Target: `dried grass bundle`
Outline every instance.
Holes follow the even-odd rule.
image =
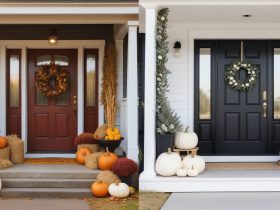
[[[114,128],[116,113],[116,106],[117,84],[117,56],[115,44],[116,43],[112,42],[106,47],[105,54],[103,62],[103,76],[102,87],[101,102],[105,109],[105,117],[109,128]]]
[[[13,164],[10,160],[6,159],[0,159],[0,169],[3,169],[8,168],[13,166]]]

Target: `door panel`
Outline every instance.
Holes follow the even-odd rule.
[[[77,50],[68,49],[50,50],[38,50],[30,49],[28,52],[28,137],[29,135],[28,144],[28,150],[31,152],[70,152],[75,150],[74,139],[77,134],[77,114],[74,108],[73,100],[77,95]],[[67,92],[55,98],[47,98],[38,91],[35,86],[35,78],[36,72],[40,69],[40,65],[48,64],[53,60],[69,71],[70,79],[70,84]]]
[[[279,151],[279,145],[276,141],[272,141],[271,134],[276,136],[275,129],[271,120],[272,110],[271,106],[272,94],[271,95],[273,85],[271,71],[272,73],[272,62],[273,52],[270,41],[260,41],[256,40],[252,41],[244,41],[244,60],[248,61],[256,65],[259,71],[259,80],[251,91],[244,92],[236,91],[229,87],[224,80],[224,73],[227,68],[232,62],[240,60],[241,50],[240,40],[231,40],[217,41],[195,41],[195,97],[195,130],[199,136],[199,145],[203,154],[232,155],[260,155],[269,154],[275,151]],[[199,52],[201,48],[211,48],[211,79],[211,97],[210,99],[212,108],[211,109],[212,119],[204,120],[199,118],[199,110],[200,102],[199,98],[200,78]],[[263,102],[263,91],[267,91],[267,100],[268,104],[267,117],[264,117]],[[246,75],[245,71],[240,71],[239,76],[242,81],[246,80]],[[276,149],[273,145],[278,145]]]

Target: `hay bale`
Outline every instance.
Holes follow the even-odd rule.
[[[2,149],[0,149],[0,159],[9,159],[10,153],[10,147],[8,146]]]
[[[5,137],[7,138],[9,147],[11,148],[10,153],[10,160],[15,164],[19,163],[23,163],[24,161],[24,142],[16,135],[12,135]]]
[[[90,169],[92,170],[97,169],[98,169],[98,165],[97,158],[94,154],[94,153],[87,155],[85,159],[85,166]]]
[[[99,126],[95,132],[94,135],[94,139],[99,140],[103,140],[105,138],[107,129],[108,129],[108,125],[104,124],[100,126]]]
[[[115,174],[112,171],[106,170],[101,172],[97,175],[97,181],[103,181],[108,183],[109,185],[118,181],[119,180],[121,179]]]
[[[92,156],[96,157],[97,160],[97,162],[101,154],[105,153],[103,152],[94,152],[96,153],[92,153]]]
[[[6,159],[0,159],[0,169],[3,169],[8,168],[13,166],[13,164],[10,160]]]
[[[100,150],[99,145],[97,144],[80,144],[78,145],[77,146],[77,150],[79,150],[79,149],[84,147],[89,148],[92,152],[93,153],[99,152]]]

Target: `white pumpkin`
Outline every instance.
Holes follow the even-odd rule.
[[[169,147],[167,152],[160,154],[156,161],[156,171],[159,175],[164,176],[172,176],[176,174],[177,170],[181,168],[182,164],[182,161],[180,155],[174,152],[171,152],[171,150]]]
[[[187,175],[191,177],[195,177],[199,175],[200,172],[199,171],[197,168],[191,167],[193,168],[187,169]]]
[[[180,177],[184,177],[188,175],[187,174],[188,169],[182,168],[181,168],[177,170],[176,175]]]
[[[119,182],[115,183],[110,184],[108,190],[110,195],[114,197],[120,198],[124,198],[128,196],[130,192],[129,186],[127,184]]]
[[[195,168],[199,170],[199,173],[203,172],[205,168],[205,163],[204,159],[200,156],[196,155],[196,153],[189,155],[187,155],[183,160],[183,167],[187,169],[190,169]]]
[[[176,148],[183,149],[192,149],[196,147],[198,143],[198,138],[195,132],[189,132],[189,126],[188,126],[185,131],[179,132],[176,133],[175,137],[175,141],[174,143]]]

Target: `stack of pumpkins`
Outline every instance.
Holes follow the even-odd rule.
[[[133,187],[129,187],[126,183],[121,183],[119,176],[123,176],[123,172],[125,169],[125,175],[130,175],[134,174],[137,170],[137,166],[135,162],[129,159],[125,158],[120,158],[114,153],[108,151],[108,148],[106,148],[106,152],[91,153],[91,151],[87,148],[80,148],[77,153],[77,162],[81,164],[86,164],[87,159],[91,158],[92,155],[97,154],[95,157],[97,161],[97,167],[103,171],[98,174],[97,179],[91,186],[92,194],[96,197],[104,197],[108,195],[108,192],[112,197],[119,198],[125,198],[131,194],[135,193],[135,189]]]
[[[159,175],[164,176],[172,176],[176,175],[182,177],[188,176],[193,177],[197,176],[204,171],[205,167],[205,163],[204,159],[196,154],[196,150],[192,150],[196,147],[198,143],[198,139],[197,135],[193,132],[189,132],[189,126],[184,132],[180,132],[176,133],[175,140],[175,147],[184,150],[191,150],[191,153],[182,159],[179,154],[175,152],[171,152],[171,148],[168,148],[168,152],[162,154],[157,158],[156,163],[156,171]]]

